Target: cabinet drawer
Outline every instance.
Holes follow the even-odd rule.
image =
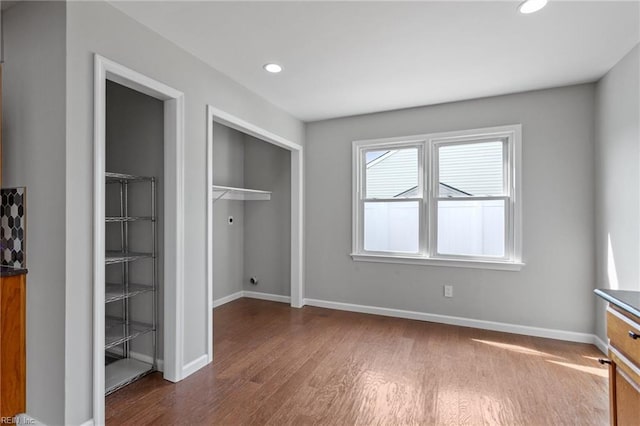
[[[610,307],[607,310],[607,332],[611,345],[622,353],[634,363],[640,364],[640,338],[635,338],[632,336],[640,336],[640,324]]]

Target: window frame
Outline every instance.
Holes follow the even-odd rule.
[[[353,182],[352,193],[352,260],[359,261],[463,267],[504,270],[520,270],[523,265],[522,258],[522,201],[521,178],[522,171],[521,156],[521,124],[459,131],[434,133],[412,136],[352,141]],[[392,202],[405,201],[419,201],[419,253],[364,251],[364,209],[366,202],[384,202],[390,199],[366,199],[366,152],[374,150],[387,150],[418,147],[418,184],[422,189],[420,197],[393,199]],[[437,216],[438,201],[479,200],[485,199],[505,199],[505,256],[501,257],[442,254],[437,252]],[[503,173],[504,187],[503,194],[499,196],[457,197],[439,197],[438,148],[447,145],[476,143],[501,140],[505,145],[503,152]]]
[[[418,172],[418,189],[419,196],[402,198],[367,198],[366,175],[366,153],[372,151],[386,150],[389,145],[374,145],[368,146],[359,150],[359,166],[361,171],[357,198],[358,208],[362,213],[361,217],[358,224],[359,227],[358,252],[364,254],[403,256],[423,256],[426,251],[427,241],[425,237],[426,218],[427,216],[425,197],[427,193],[427,183],[425,173],[425,168],[424,141],[408,141],[402,142],[394,143],[392,149],[395,150],[417,148]],[[418,233],[418,250],[416,253],[402,252],[378,251],[366,250],[364,243],[364,216],[365,206],[367,203],[400,202],[412,202],[410,201],[418,202],[419,206]]]

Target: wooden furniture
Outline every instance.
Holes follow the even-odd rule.
[[[0,61],[0,187],[2,187],[2,70],[2,64]],[[1,14],[0,12],[0,16],[1,18]]]
[[[614,426],[639,425],[640,419],[640,313],[636,307],[635,298],[640,302],[640,292],[614,291],[596,291],[596,293],[610,302],[607,311],[607,333],[609,340],[608,352],[609,360],[600,359],[600,363],[609,364],[610,414],[610,423]]]
[[[0,273],[0,417],[12,417],[20,413],[24,413],[26,408],[26,281],[26,270],[12,270],[8,268],[1,268]]]

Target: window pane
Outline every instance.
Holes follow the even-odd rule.
[[[504,143],[500,141],[488,142],[450,145],[441,146],[438,151],[439,169],[439,193],[441,197],[488,196],[504,195],[503,156]]]
[[[485,200],[481,201],[438,201],[438,221],[437,250],[438,254],[464,255],[496,257],[504,257],[505,253],[505,200]]]
[[[418,163],[418,148],[404,148],[404,149],[370,151],[365,151],[366,171],[366,198],[370,199],[381,198],[403,198],[421,196],[418,181],[419,170]]]
[[[405,202],[366,202],[364,208],[364,250],[369,251],[418,253],[419,249],[419,201],[407,201]]]

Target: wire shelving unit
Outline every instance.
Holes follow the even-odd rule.
[[[157,370],[158,277],[158,264],[157,244],[156,181],[155,177],[138,176],[127,174],[106,172],[105,177],[106,185],[119,185],[119,215],[106,217],[106,224],[119,225],[120,237],[120,250],[105,251],[105,265],[120,265],[120,282],[108,282],[105,286],[105,301],[107,305],[120,303],[119,316],[108,314],[105,319],[105,395],[109,394],[152,372]],[[129,214],[129,184],[149,185],[151,205],[149,215],[133,216]],[[152,249],[148,252],[129,252],[129,225],[137,222],[147,222],[150,226]],[[151,322],[133,321],[132,299],[151,293]],[[151,283],[131,283],[129,276],[131,263],[141,261],[150,258]],[[151,335],[152,346],[151,351],[152,355],[133,353],[131,349],[131,342],[143,335]]]

